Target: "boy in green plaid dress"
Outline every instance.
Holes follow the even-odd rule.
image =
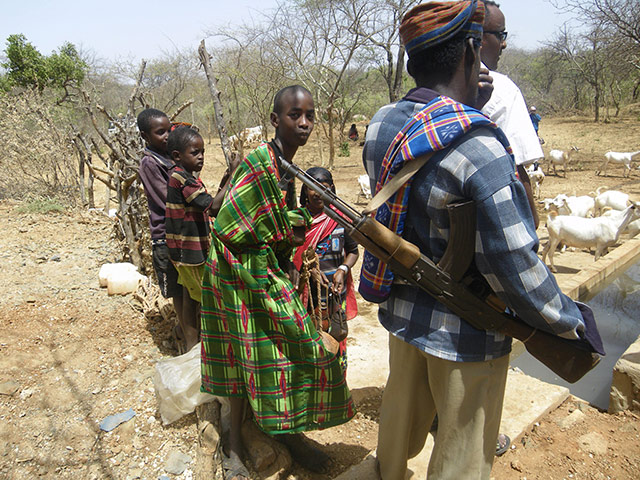
[[[290,259],[296,242],[293,228],[307,225],[310,220],[307,211],[296,209],[294,182],[280,171],[280,157],[291,162],[298,148],[305,145],[313,128],[314,108],[312,96],[304,87],[293,86],[282,89],[275,97],[271,121],[276,130],[275,139],[251,152],[235,171],[230,187],[212,229],[212,243],[203,281],[202,324],[202,391],[231,398],[231,428],[227,461],[229,478],[249,478],[242,462],[242,441],[240,433],[243,406],[247,400],[259,428],[287,444],[297,462],[310,470],[321,471],[326,468],[329,458],[311,445],[300,432],[342,424],[354,416],[355,409],[338,360],[325,349],[295,290],[298,275]]]

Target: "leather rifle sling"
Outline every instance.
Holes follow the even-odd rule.
[[[431,152],[406,163],[398,173],[386,184],[380,189],[367,205],[363,211],[363,215],[368,215],[377,210],[382,205],[393,195],[397,192],[397,190],[416,174],[419,169],[430,159],[434,152]]]

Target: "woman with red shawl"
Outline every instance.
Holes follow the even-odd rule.
[[[340,226],[324,212],[324,203],[319,194],[303,186],[301,190],[300,201],[300,206],[306,208],[312,216],[312,225],[306,232],[304,245],[297,249],[294,258],[294,264],[299,271],[303,262],[303,253],[310,248],[317,254],[319,265],[317,272],[311,272],[309,284],[301,294],[302,304],[308,304],[310,300],[316,305],[330,306],[332,302],[345,311],[347,321],[357,316],[357,306],[351,271],[358,258],[358,244],[345,232],[344,228]],[[306,173],[335,193],[335,187],[331,173],[326,169],[319,167],[311,167]],[[339,342],[338,358],[345,373],[347,367],[346,344],[346,337]],[[320,299],[316,298],[318,290],[318,283],[320,283]]]

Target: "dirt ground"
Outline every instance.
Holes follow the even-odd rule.
[[[156,361],[176,354],[170,335],[170,325],[164,321],[147,322],[132,296],[110,296],[98,286],[98,270],[102,264],[121,260],[112,236],[113,221],[101,213],[76,210],[45,215],[18,213],[19,204],[5,200],[0,203],[0,279],[0,479],[55,478],[118,479],[195,478],[198,431],[193,413],[168,426],[162,426],[151,379]],[[493,472],[494,479],[640,478],[640,417],[632,413],[608,415],[572,397],[519,439],[513,439],[515,448],[496,460]],[[640,171],[634,170],[629,179],[623,178],[621,167],[612,167],[607,178],[593,174],[606,150],[638,151],[637,137],[640,121],[627,119],[598,126],[585,118],[561,119],[542,118],[541,134],[546,140],[545,149],[579,147],[566,177],[548,175],[542,186],[542,198],[563,194],[588,194],[601,186],[623,190],[640,201]],[[288,479],[330,479],[365,457],[375,446],[381,388],[373,386],[354,395],[358,409],[357,418],[345,425],[310,434],[335,460],[330,475],[312,475],[295,466],[290,470]],[[363,173],[360,146],[351,143],[349,157],[337,157],[334,173],[338,194],[350,202],[359,202],[357,176]],[[203,179],[212,191],[224,167],[217,142],[209,145]],[[569,252],[555,256],[561,274],[570,275],[592,260],[593,255],[585,252]],[[326,146],[322,152],[315,136],[310,145],[301,150],[296,162],[305,167],[319,164],[329,155]],[[102,432],[98,425],[105,417],[132,409],[135,417],[110,432]],[[360,300],[360,312],[364,319],[360,332],[365,332],[367,321],[374,325],[376,307]],[[183,474],[168,474],[169,462],[179,454],[190,457]],[[543,245],[547,234],[542,226],[538,232]]]

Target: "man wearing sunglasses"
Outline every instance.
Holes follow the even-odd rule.
[[[490,75],[493,79],[493,92],[490,99],[482,109],[487,116],[503,130],[512,148],[518,170],[518,175],[524,186],[528,196],[536,227],[539,223],[529,179],[524,167],[543,157],[543,152],[536,134],[531,123],[525,101],[519,88],[509,77],[496,71],[501,53],[507,46],[506,40],[507,36],[505,16],[501,11],[498,4],[490,0],[485,0],[485,19],[483,25],[483,32],[481,54],[482,63],[490,70]]]

